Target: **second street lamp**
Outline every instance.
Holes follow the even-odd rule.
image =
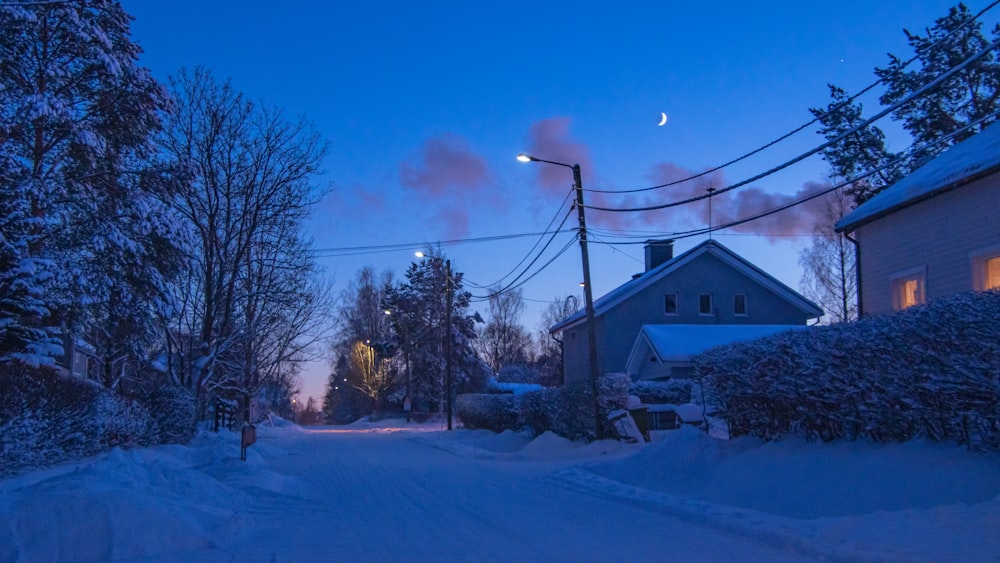
[[[588,351],[591,387],[594,399],[595,435],[601,439],[601,421],[599,405],[597,383],[599,372],[596,339],[595,316],[593,303],[588,250],[581,173],[579,164],[569,164],[546,160],[522,153],[517,156],[517,160],[523,162],[541,162],[570,168],[573,173],[579,224],[579,242],[581,250],[583,273],[583,281],[588,342]]]

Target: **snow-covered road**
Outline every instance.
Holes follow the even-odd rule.
[[[289,477],[288,496],[248,497],[240,537],[196,553],[173,553],[170,558],[254,561],[587,561],[676,559],[766,561],[783,560],[784,554],[716,530],[701,528],[653,511],[641,503],[620,501],[571,488],[547,477],[561,463],[511,460],[505,463],[459,456],[419,441],[419,433],[363,431],[289,432],[263,440],[281,440],[284,454],[267,460],[268,470]]]
[[[337,428],[261,427],[245,462],[239,460],[238,434],[202,432],[188,445],[117,450],[70,464],[28,472],[0,482],[0,562],[124,561],[291,562],[362,561],[641,561],[645,560],[774,561],[805,559],[835,561],[987,561],[1000,554],[1000,454],[937,443],[876,444],[863,442],[810,443],[792,437],[768,444],[752,438],[720,441],[694,428],[655,433],[652,444],[630,445],[618,442],[573,443],[548,433],[534,439],[526,433],[461,430],[443,432],[440,425],[384,421]]]

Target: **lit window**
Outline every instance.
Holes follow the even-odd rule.
[[[700,294],[699,299],[699,314],[704,315],[711,315],[713,310],[712,305],[712,294]]]
[[[667,293],[664,297],[664,310],[665,314],[670,315],[674,315],[678,314],[678,294],[674,293]]]
[[[734,294],[734,314],[743,316],[748,315],[747,308],[747,298],[746,294]]]
[[[988,259],[985,262],[985,284],[984,288],[985,290],[1000,288],[1000,256],[996,256]]]
[[[923,270],[913,271],[898,276],[893,279],[893,305],[895,310],[901,310],[916,305],[925,303],[925,280]]]

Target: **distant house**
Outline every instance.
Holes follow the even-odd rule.
[[[660,324],[642,326],[626,362],[625,371],[633,380],[654,380],[690,377],[692,372],[691,358],[697,354],[717,346],[752,340],[791,330],[802,330],[807,328],[805,324],[793,325],[710,325]]]
[[[925,302],[929,299],[963,291],[1000,288],[1000,139],[1000,124],[995,124],[949,149],[858,207],[838,222],[835,229],[839,232],[854,233],[858,244],[860,303],[865,314],[890,312]]]
[[[708,240],[675,258],[671,241],[650,241],[646,246],[646,271],[594,301],[599,373],[623,371],[642,327],[648,325],[803,325],[823,314],[819,307],[717,241]],[[587,379],[589,375],[588,342],[585,311],[579,311],[549,329],[553,334],[562,333],[564,378],[566,383]]]

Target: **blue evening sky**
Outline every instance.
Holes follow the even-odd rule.
[[[911,57],[902,28],[921,32],[955,3],[949,0],[884,0],[736,2],[474,2],[186,0],[154,1],[124,0],[125,9],[134,16],[133,37],[145,50],[141,62],[163,81],[182,67],[206,66],[250,97],[312,120],[332,146],[317,184],[332,187],[309,226],[339,292],[364,264],[402,274],[423,242],[540,232],[547,227],[573,183],[570,169],[513,159],[520,152],[582,166],[585,188],[622,189],[652,186],[718,165],[771,141],[811,119],[808,107],[826,107],[829,81],[853,93],[874,81],[873,68],[887,64],[887,53]],[[815,220],[807,209],[798,208],[714,237],[792,287],[799,288],[798,252],[810,244]],[[761,172],[821,143],[814,126],[772,149],[690,184],[623,197],[587,192],[587,203],[634,206],[670,201],[727,185]],[[706,205],[703,201],[665,213],[587,213],[594,243],[634,242],[706,225]],[[712,202],[715,222],[773,206],[825,180],[826,165],[815,157]],[[442,247],[469,282],[486,286],[500,280],[529,252],[537,236]],[[534,331],[540,310],[554,297],[580,292],[581,270],[578,246],[574,245],[522,287],[529,307],[523,322]],[[642,270],[642,244],[591,244],[591,263],[595,298]],[[326,366],[312,366],[303,381],[303,395],[322,396]],[[532,272],[572,239],[569,233],[558,236]],[[907,139],[886,120],[892,149],[904,148]],[[338,249],[400,243],[396,251],[343,251]],[[705,237],[677,239],[677,253],[700,243]],[[868,116],[879,110],[876,96],[862,98]],[[979,0],[967,3],[974,13],[987,4]],[[992,12],[985,16],[987,29],[998,19]],[[657,127],[662,111],[670,117],[665,126]]]

